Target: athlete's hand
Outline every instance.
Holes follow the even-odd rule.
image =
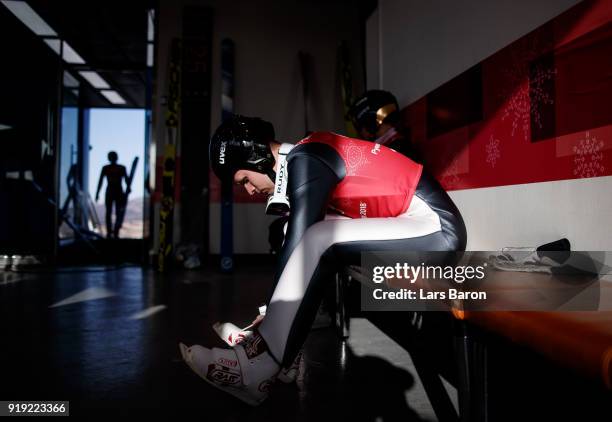
[[[263,320],[265,316],[266,315],[258,315],[252,322],[251,324],[244,328],[245,331],[250,330],[252,330],[258,326]]]
[[[266,315],[258,315],[252,323],[251,326],[255,327],[259,325],[263,320],[265,316]]]

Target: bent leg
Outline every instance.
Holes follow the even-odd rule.
[[[266,341],[272,354],[286,365],[292,361],[306,337],[319,305],[324,289],[324,280],[330,280],[329,275],[338,268],[333,246],[341,244],[349,244],[357,250],[433,250],[444,251],[450,249],[450,244],[441,228],[437,215],[425,214],[413,215],[409,214],[393,218],[353,219],[338,219],[322,221],[310,227],[306,232],[289,259],[280,277],[268,306],[266,316],[258,329]]]
[[[115,238],[119,238],[119,233],[122,226],[124,220],[127,203],[127,196],[122,192],[117,195],[116,206],[116,213],[114,233]]]
[[[112,228],[112,218],[113,200],[113,196],[107,191],[107,192],[105,196],[105,213],[106,231],[106,235],[107,237],[111,237],[113,233]]]

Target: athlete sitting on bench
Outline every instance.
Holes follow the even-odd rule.
[[[466,230],[460,213],[448,195],[433,178],[424,172],[421,165],[384,146],[325,132],[316,132],[294,145],[277,143],[272,124],[257,118],[235,116],[217,129],[210,142],[210,156],[212,169],[219,178],[233,181],[243,186],[249,194],[275,194],[270,208],[285,186],[287,194],[281,193],[277,205],[281,208],[291,205],[286,237],[278,261],[273,292],[268,302],[266,314],[245,340],[231,348],[212,348],[180,345],[182,356],[189,366],[208,383],[254,406],[267,398],[269,385],[278,377],[285,378],[287,373],[281,368],[290,368],[308,333],[324,292],[324,284],[338,262],[344,262],[364,251],[449,251],[464,250],[466,243]]]

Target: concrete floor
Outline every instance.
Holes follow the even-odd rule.
[[[238,270],[231,276],[205,271],[159,275],[141,267],[103,268],[65,268],[52,272],[0,273],[0,400],[70,400],[71,415],[164,414],[191,414],[200,420],[223,421],[294,421],[350,420],[355,421],[436,420],[407,353],[367,321],[360,319],[353,320],[349,342],[340,342],[332,329],[313,330],[306,344],[301,374],[295,386],[276,385],[269,399],[259,407],[252,408],[210,387],[189,370],[180,357],[177,343],[223,346],[210,327],[216,321],[232,321],[240,325],[250,322],[260,304],[267,296],[272,280],[271,267],[252,265]]]

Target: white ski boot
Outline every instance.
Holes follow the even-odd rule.
[[[232,347],[233,347],[242,342],[246,339],[253,335],[253,330],[259,323],[266,313],[266,306],[264,305],[259,307],[259,316],[247,327],[241,328],[230,322],[216,322],[212,327],[219,337],[227,344]],[[295,382],[299,373],[299,366],[302,355],[301,349],[300,351],[289,368],[282,368],[278,375],[278,380],[286,384],[289,384]]]
[[[280,370],[279,366],[270,355],[264,340],[259,334],[256,333],[231,349],[214,348],[210,349],[197,345],[189,347],[181,343],[179,345],[182,356],[191,369],[209,384],[223,391],[228,393],[253,406],[258,405],[267,398],[271,386]]]

